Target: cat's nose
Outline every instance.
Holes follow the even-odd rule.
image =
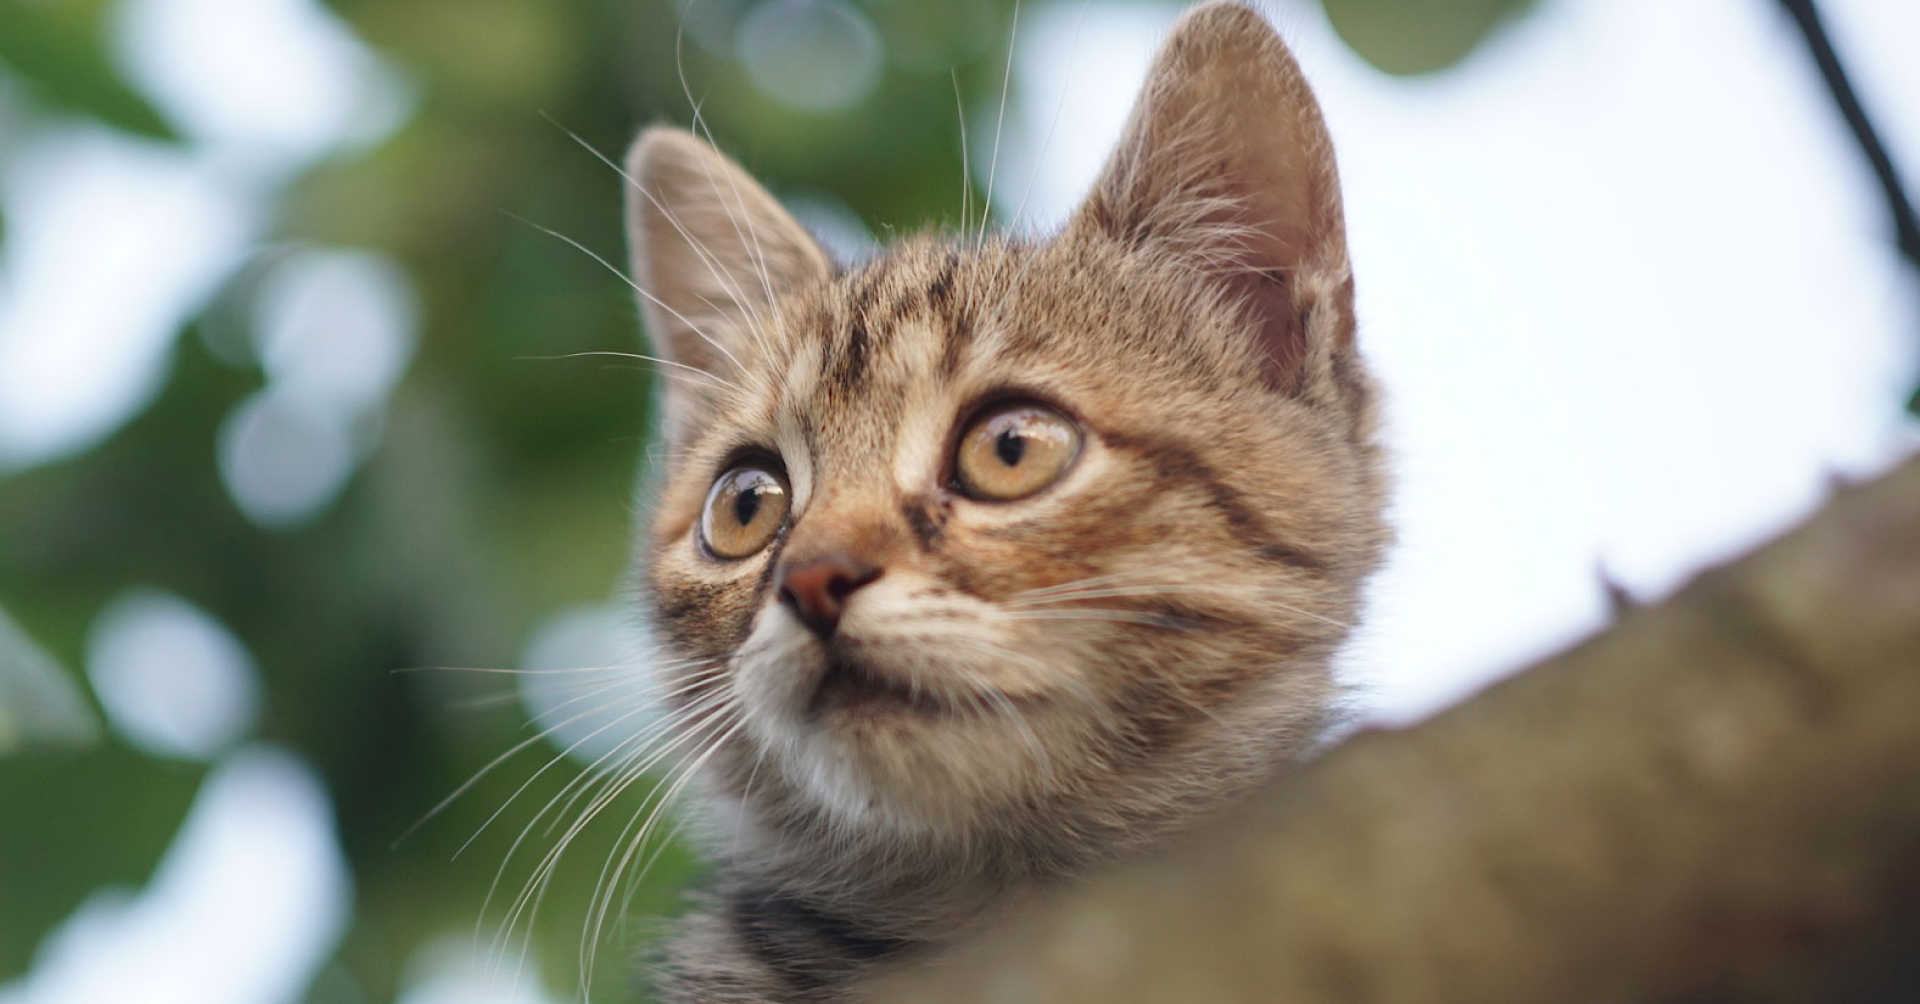
[[[822,639],[828,638],[834,633],[848,598],[857,590],[879,578],[883,570],[842,556],[828,556],[807,560],[785,567],[779,575],[778,599],[807,627]]]

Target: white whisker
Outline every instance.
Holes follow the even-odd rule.
[[[979,240],[984,241],[986,229],[990,220],[994,182],[997,171],[997,161],[1004,119],[1004,115],[1009,87],[1020,13],[1020,0],[1014,1],[1003,79],[990,163],[989,177],[984,196],[984,207],[979,232]]]
[[[438,803],[397,838],[394,842],[396,846],[445,809],[500,765],[530,746],[563,728],[602,709],[594,708],[554,723],[517,743],[491,761]],[[566,703],[573,703],[616,688],[623,680],[602,684],[599,689],[577,697]]]
[[[778,313],[778,301],[766,265],[765,253],[760,244],[757,230],[754,226],[733,177],[729,174],[728,181],[736,202],[746,217],[755,267],[766,297],[765,303],[774,313],[773,321],[776,327],[784,327]],[[695,101],[685,74],[683,54],[684,22],[677,29],[675,43],[676,72],[692,113],[692,127],[696,135],[705,130],[708,143],[717,146],[710,128],[706,126],[701,114],[699,102]],[[738,220],[727,206],[709,166],[703,161],[702,165],[710,186],[738,237],[742,236]],[[763,351],[771,351],[756,318],[749,317],[744,320],[761,344]],[[747,300],[736,293],[736,300],[744,306]]]
[[[652,701],[647,701],[640,706],[623,714],[591,731],[568,746],[531,775],[488,817],[468,840],[462,844],[456,855],[466,850],[482,833],[497,818],[547,770],[581,747],[605,732],[636,716],[644,714],[652,709]],[[647,695],[634,695],[615,704],[594,709],[586,714],[613,710],[622,704],[642,698]],[[647,734],[645,729],[640,734]]]
[[[671,315],[704,340],[718,348],[718,343],[688,318],[641,286],[598,253],[571,237],[506,211],[502,210],[503,214],[524,224],[560,240],[587,255],[623,281],[633,291]],[[625,354],[629,357],[669,366],[704,375],[721,385],[737,392],[741,390],[738,385],[701,368],[656,357],[637,354]],[[534,356],[525,358],[567,358],[567,356],[553,357]],[[588,355],[594,353],[577,353],[577,355]]]
[[[669,367],[701,376],[721,386],[737,391],[741,389],[738,385],[697,367],[651,355],[611,350],[585,350],[576,352],[552,355],[521,356],[516,359],[531,361],[547,361],[599,356],[631,359]]]
[[[626,833],[632,828],[632,821],[623,829],[619,842],[625,842],[628,848],[610,874],[603,866],[600,883],[596,888],[598,906],[584,942],[584,971],[591,972],[607,914],[622,874],[646,842],[664,811],[674,798],[698,772],[701,766],[747,723],[744,714],[737,716],[735,721],[708,741],[704,750],[677,772],[678,776],[662,794],[651,793],[642,804],[642,811],[651,800],[652,808],[630,842],[626,841]],[[633,819],[639,820],[639,809]],[[603,884],[604,895],[599,894]]]
[[[1029,174],[1014,215],[1006,230],[1011,233],[1017,231],[1041,168],[1051,148],[1067,95],[1071,89],[1081,33],[1091,0],[1083,0],[1076,19],[1074,33],[1069,43],[1068,58],[1061,87],[1041,150],[1030,166]]]
[[[663,735],[696,713],[701,703],[697,701],[695,706],[677,716],[670,716],[641,730],[598,758],[550,799],[523,827],[503,857],[482,909],[482,918],[486,912],[486,905],[491,902],[510,862],[540,820],[564,797],[578,786],[583,791],[597,782],[599,778],[611,773],[614,768],[605,766],[609,760],[619,757],[625,758],[642,749],[658,735]],[[629,746],[637,747],[633,751],[625,752]],[[713,698],[716,704],[721,699]]]
[[[957,110],[961,151],[962,177],[962,204],[960,218],[963,222],[962,230],[971,225],[971,182],[966,119],[965,110],[956,70],[950,70]]]
[[[623,768],[617,782],[609,785],[584,808],[579,818],[564,832],[555,846],[544,855],[521,893],[510,907],[505,922],[504,933],[508,938],[524,917],[529,925],[547,886],[567,848],[595,817],[644,775],[646,771],[684,744],[698,736],[726,714],[731,706],[723,704],[719,710],[708,715],[665,745],[654,749],[642,759]]]
[[[1108,609],[1079,609],[1069,610],[1012,611],[1004,615],[1013,620],[1079,620],[1109,623],[1126,623],[1160,627],[1172,626],[1173,617],[1136,611]]]
[[[542,111],[542,116],[600,161],[615,171],[631,190],[638,193],[660,212],[701,259],[717,282],[730,288],[728,292],[738,300],[742,300],[741,291],[720,268],[717,257],[682,225],[677,216],[624,168],[589,143],[585,139]],[[737,372],[745,373],[745,368],[726,347],[702,330],[689,324],[690,329],[699,337],[731,363]]]

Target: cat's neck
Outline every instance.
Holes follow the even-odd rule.
[[[1058,804],[1050,828],[969,833],[963,840],[936,827],[914,832],[851,829],[821,818],[769,827],[764,820],[732,818],[724,822],[723,857],[714,888],[717,910],[741,950],[771,965],[786,957],[834,960],[831,969],[855,974],[881,960],[953,942],[1021,899],[1037,895],[1089,869],[1137,854],[1206,819],[1282,769],[1290,759],[1275,748],[1260,766],[1205,763],[1218,779],[1203,798],[1192,785],[1176,785],[1183,761],[1169,758],[1165,777],[1158,770],[1135,776],[1137,797],[1117,808],[1114,796],[1090,797],[1088,806]]]
[[[722,866],[703,902],[704,909],[687,919],[679,936],[667,946],[658,990],[662,1000],[706,1004],[751,1004],[838,1000],[847,989],[886,963],[914,957],[955,941],[1004,908],[1009,901],[1040,884],[979,873],[964,876],[948,866],[882,873],[877,867],[864,874],[826,862],[763,854]]]
[[[776,900],[829,923],[842,922],[847,929],[867,932],[877,939],[919,944],[945,941],[1000,908],[1011,898],[1037,891],[1090,865],[1099,847],[1112,842],[1092,839],[1068,859],[1012,834],[958,843],[946,836],[815,831],[803,834],[772,832],[751,843],[738,843],[721,865],[722,885],[738,895]]]

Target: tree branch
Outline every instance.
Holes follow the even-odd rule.
[[[1629,610],[1610,631],[1416,727],[1358,735],[1260,800],[1159,860],[1122,870],[999,926],[981,943],[927,964],[876,995],[887,1002],[1366,1002],[1418,1004],[1526,1002],[1888,1001],[1920,999],[1920,460],[1869,487],[1845,490],[1811,523],[1736,564],[1704,574],[1662,606]]]
[[[1825,29],[1813,0],[1780,0],[1781,5],[1793,19],[1801,32],[1830,94],[1879,182],[1895,228],[1896,242],[1900,251],[1916,268],[1920,268],[1920,223],[1890,155],[1862,106]]]
[[[1825,84],[1879,183],[1895,229],[1896,246],[1912,267],[1920,271],[1920,221],[1890,155],[1863,108],[1831,42],[1813,0],[1780,0],[1781,5],[1793,19],[1800,30]],[[1920,386],[1907,401],[1907,411],[1920,416]]]

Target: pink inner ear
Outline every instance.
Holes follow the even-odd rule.
[[[1344,256],[1337,197],[1326,201],[1318,187],[1323,178],[1294,151],[1263,151],[1271,159],[1263,164],[1258,144],[1231,143],[1226,154],[1193,175],[1189,182],[1196,198],[1225,198],[1233,205],[1187,220],[1188,235],[1170,234],[1172,246],[1187,245],[1198,258],[1229,262],[1208,267],[1208,281],[1221,285],[1248,313],[1268,384],[1276,391],[1293,395],[1300,390],[1309,347],[1309,317],[1316,304],[1301,304],[1296,295],[1300,271],[1335,264]],[[1218,248],[1189,242],[1192,234],[1218,233]]]
[[[1307,353],[1307,327],[1305,313],[1296,309],[1288,276],[1276,271],[1248,270],[1226,278],[1237,298],[1248,304],[1255,322],[1267,381],[1273,390],[1292,395],[1299,391]]]
[[[1335,265],[1346,255],[1333,157],[1311,95],[1297,79],[1298,87],[1278,86],[1269,78],[1259,90],[1272,98],[1264,129],[1244,112],[1223,109],[1202,115],[1210,130],[1223,137],[1224,154],[1212,168],[1213,177],[1195,177],[1194,184],[1226,191],[1240,207],[1221,222],[1242,227],[1232,256],[1240,267],[1219,277],[1251,312],[1269,386],[1283,393],[1296,394],[1301,388],[1310,334],[1308,319],[1316,304],[1301,304],[1296,295],[1300,270]]]

